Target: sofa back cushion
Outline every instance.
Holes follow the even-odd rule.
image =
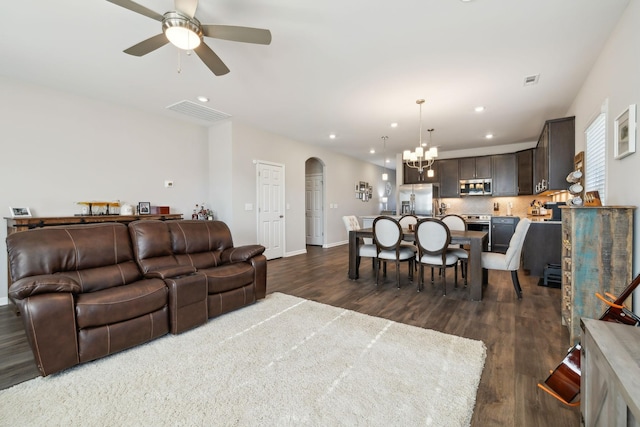
[[[101,224],[47,227],[12,234],[7,237],[7,247],[12,281],[31,276],[51,274],[59,274],[71,277],[79,283],[83,292],[89,292],[129,283],[139,279],[141,275],[134,260],[128,229],[125,225],[116,223],[105,223]]]
[[[171,236],[171,240],[172,250],[179,264],[184,265],[191,265],[199,269],[214,267],[221,264],[221,254],[225,249],[233,247],[233,243],[230,230],[224,222],[218,221],[204,221],[181,220],[177,221],[172,221],[167,223]]]
[[[156,220],[142,220],[129,223],[129,230],[132,242],[135,257],[141,269],[144,273],[178,265],[178,264],[172,252],[172,243],[167,222]]]

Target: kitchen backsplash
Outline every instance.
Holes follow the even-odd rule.
[[[566,200],[566,196],[560,195],[555,197],[539,196],[498,197],[476,196],[472,196],[457,198],[442,198],[439,202],[451,205],[446,211],[447,214],[487,214],[503,216],[507,215],[508,202],[512,202],[512,207],[511,212],[513,216],[526,217],[528,208],[534,200],[544,203],[551,201],[562,201]],[[498,203],[498,210],[494,212],[494,204]]]

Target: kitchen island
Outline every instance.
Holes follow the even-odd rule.
[[[543,277],[544,273],[544,269],[547,264],[553,264],[560,265],[561,261],[561,252],[562,248],[561,243],[562,226],[561,221],[545,221],[543,217],[536,218],[532,216],[532,221],[523,246],[523,269],[528,275]]]

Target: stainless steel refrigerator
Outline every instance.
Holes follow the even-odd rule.
[[[398,197],[399,214],[413,214],[423,216],[433,216],[437,209],[439,195],[438,186],[433,184],[407,184],[399,186]]]

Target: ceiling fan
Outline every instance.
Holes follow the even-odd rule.
[[[194,17],[198,4],[198,0],[175,0],[175,10],[169,11],[162,15],[130,0],[106,0],[114,4],[156,20],[162,23],[162,33],[149,38],[125,50],[125,53],[136,56],[143,56],[161,47],[170,42],[180,49],[187,50],[193,50],[211,71],[218,76],[226,74],[230,71],[224,63],[203,40],[203,36],[233,41],[249,43],[269,45],[271,41],[271,35],[270,30],[247,27],[210,24],[203,25]]]

